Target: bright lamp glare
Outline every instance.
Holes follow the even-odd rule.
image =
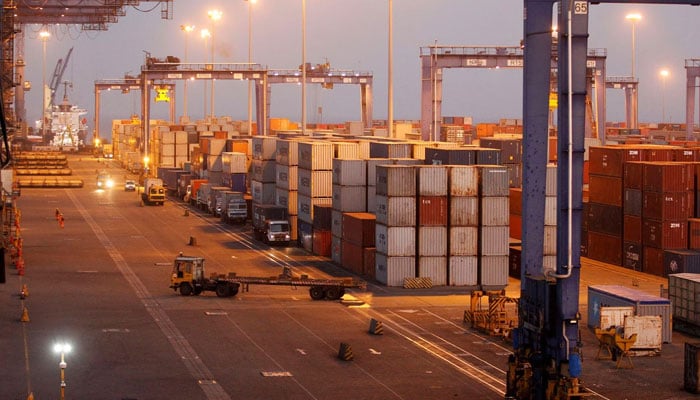
[[[54,345],[54,351],[58,353],[68,353],[70,352],[72,348],[70,344],[62,343],[58,343]]]

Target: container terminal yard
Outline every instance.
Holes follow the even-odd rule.
[[[373,74],[305,62],[291,70],[273,70],[258,64],[188,63],[175,56],[147,54],[139,75],[95,81],[94,122],[99,127],[101,90],[141,91],[141,114],[112,121],[111,132],[85,133],[84,110],[70,104],[66,82],[61,104],[50,97],[38,132],[23,126],[23,90],[4,90],[2,201],[1,348],[7,367],[0,380],[0,398],[244,399],[440,399],[444,398],[569,399],[693,399],[700,390],[699,340],[700,316],[695,299],[700,290],[700,153],[694,116],[698,60],[686,59],[688,95],[684,123],[638,121],[637,77],[607,77],[607,51],[588,48],[588,2],[525,1],[524,36],[520,46],[421,46],[421,119],[394,121],[390,99],[387,121],[373,118]],[[523,116],[484,123],[465,116],[442,116],[443,70],[450,68],[510,68],[523,70]],[[274,83],[301,85],[304,111],[306,85],[359,85],[361,120],[341,123],[307,124],[305,110],[300,121],[269,116]],[[106,19],[84,9],[49,3],[40,10],[20,5],[2,19],[1,32],[9,26],[61,22],[96,30],[123,6],[98,7]],[[201,119],[175,118],[175,86],[194,79],[211,80],[211,115]],[[214,115],[214,80],[249,80],[249,120]],[[626,122],[606,122],[605,88],[625,89]],[[152,102],[170,101],[170,119],[151,118]],[[51,84],[52,93],[58,89],[71,52],[56,67]],[[3,63],[2,75],[13,77],[25,64]],[[159,2],[163,19],[171,18],[173,2]],[[558,4],[558,29],[552,34],[553,5]],[[697,1],[655,1],[659,4],[700,5]],[[15,30],[2,45],[14,50]]]

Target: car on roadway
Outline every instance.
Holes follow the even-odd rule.
[[[124,190],[127,191],[135,191],[136,189],[136,182],[133,180],[126,180],[124,186]]]

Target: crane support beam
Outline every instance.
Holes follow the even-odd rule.
[[[696,93],[696,88],[698,84],[698,78],[700,78],[700,59],[685,59],[686,77],[686,131],[688,140],[694,140],[695,115]]]

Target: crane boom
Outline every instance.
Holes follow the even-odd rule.
[[[48,106],[51,110],[55,102],[55,97],[58,87],[61,83],[61,80],[70,59],[73,49],[73,47],[71,47],[66,55],[65,59],[59,59],[56,64],[52,78],[50,84],[50,88],[51,92],[49,105]]]

